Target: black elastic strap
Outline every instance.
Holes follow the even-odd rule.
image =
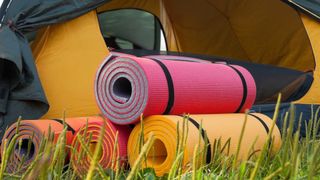
[[[259,117],[253,114],[249,113],[248,115],[249,115],[256,118],[264,127],[265,129],[267,134],[268,134],[270,130],[266,123]],[[271,139],[269,142],[268,147],[271,148],[272,144],[272,136]]]
[[[244,77],[240,71],[234,67],[230,65],[226,65],[228,66],[234,70],[239,76],[242,82],[243,88],[243,94],[241,102],[239,106],[235,112],[237,113],[240,112],[240,111],[243,107],[247,98],[247,85],[246,81]]]
[[[206,132],[202,127],[201,129],[201,135],[203,139],[206,142],[204,143],[208,143],[207,151],[206,156],[206,162],[208,165],[211,161],[212,156],[211,153],[211,144]],[[196,121],[195,120],[188,116],[187,117],[187,119],[198,129],[200,130],[200,124]],[[186,117],[186,116],[180,115],[182,117]]]
[[[146,58],[148,58],[154,60],[159,60],[157,61],[165,60],[174,61],[183,62],[202,63],[208,63],[208,64],[210,63],[211,64],[216,62],[212,62],[208,60],[198,59],[194,58],[197,60],[189,59],[183,59],[183,57],[179,56],[175,56],[178,58],[162,58],[146,56]],[[180,59],[177,57],[181,57],[181,59]]]
[[[170,73],[167,67],[160,61],[156,59],[150,59],[158,63],[162,69],[166,77],[168,88],[169,97],[168,95],[168,101],[165,111],[164,110],[163,114],[170,114],[172,108],[174,103],[174,87],[172,78]]]
[[[75,134],[75,131],[71,126],[66,123],[64,123],[64,121],[60,119],[51,119],[63,125],[65,124],[67,126],[67,130],[73,132],[71,133]]]
[[[253,114],[249,114],[251,113],[247,114],[255,118],[262,124],[265,129],[268,134],[270,130],[269,129],[269,128],[265,122],[259,117]]]

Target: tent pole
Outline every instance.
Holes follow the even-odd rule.
[[[6,15],[7,10],[9,7],[12,1],[13,0],[4,0],[1,6],[0,11],[0,29],[2,26],[3,22],[5,18],[5,13]]]

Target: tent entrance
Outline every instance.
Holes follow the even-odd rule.
[[[190,57],[196,57],[212,61],[222,61],[243,66],[251,72],[257,84],[257,95],[256,104],[274,103],[281,92],[284,102],[290,102],[298,100],[306,94],[312,85],[313,79],[312,73],[315,69],[315,58],[304,26],[297,12],[292,9],[285,3],[273,1],[263,1],[265,6],[253,1],[248,1],[239,8],[232,6],[238,13],[236,17],[222,10],[218,12],[211,11],[205,16],[198,17],[208,9],[204,7],[200,13],[192,13],[195,17],[191,17],[182,10],[193,3],[187,2],[173,12],[170,6],[174,6],[173,2],[163,4],[153,9],[148,9],[149,6],[132,9],[125,7],[119,9],[112,7],[98,10],[100,29],[107,45],[113,50],[141,56],[154,54],[182,55]],[[172,49],[172,36],[170,32],[174,32],[175,39],[173,39],[178,45],[178,49]],[[224,1],[217,1],[209,6],[224,7]],[[162,23],[166,26],[169,19],[172,24],[171,29],[162,29]],[[192,9],[196,12],[199,5],[205,7],[204,2],[200,2]],[[162,46],[169,47],[168,52],[162,50]],[[244,11],[251,7],[255,7],[254,11]],[[170,14],[170,20],[167,16],[164,12]],[[197,22],[193,22],[196,18]]]
[[[158,18],[163,26],[167,41],[169,51],[187,52],[190,53],[233,58],[259,64],[267,64],[306,72],[315,70],[315,57],[308,34],[299,14],[296,10],[288,5],[288,4],[278,0],[260,0],[234,1],[216,0],[200,1],[192,0],[183,2],[175,1],[142,0],[138,3],[129,1],[117,0],[106,4],[98,8],[98,13],[102,13],[114,11],[122,11],[127,8],[135,8],[145,12],[149,12]],[[125,24],[121,29],[124,30],[130,27]],[[289,0],[292,1],[306,1],[304,0]],[[136,22],[142,20],[136,18]],[[140,26],[144,29],[148,26]]]

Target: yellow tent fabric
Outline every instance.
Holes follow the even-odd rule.
[[[67,117],[86,116],[91,116],[100,113],[95,102],[94,89],[94,84],[95,74],[100,64],[108,54],[108,50],[100,32],[96,12],[94,11],[71,21],[47,27],[37,37],[33,44],[33,52],[36,60],[36,64],[40,78],[50,105],[49,112],[42,118],[51,118],[62,117],[65,111]]]
[[[312,85],[312,86],[308,92],[302,99],[297,102],[300,103],[305,103],[320,104],[320,54],[320,23],[313,19],[302,14],[301,15],[303,22],[306,29],[311,42],[315,57],[317,66],[314,72],[314,81]]]

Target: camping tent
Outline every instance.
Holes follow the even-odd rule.
[[[320,104],[320,71],[317,65],[320,60],[319,28],[320,24],[315,19],[319,14],[320,4],[315,0],[297,0],[288,2],[277,0],[210,0],[206,1],[192,0],[185,1],[177,0],[173,1],[165,0],[142,0],[136,1],[116,0],[106,3],[102,1],[64,1],[54,0],[30,1],[24,4],[15,0],[5,2],[0,11],[4,16],[2,26],[0,30],[0,53],[1,87],[0,113],[5,122],[4,127],[12,123],[19,114],[26,118],[38,118],[42,116],[49,118],[61,117],[65,111],[65,116],[80,116],[95,115],[99,113],[95,100],[93,89],[95,73],[100,63],[109,53],[107,47],[114,43],[115,38],[121,37],[122,42],[132,42],[132,54],[152,54],[159,46],[141,42],[153,30],[160,29],[164,32],[168,50],[167,54],[186,53],[191,56],[195,56],[215,60],[221,60],[242,65],[249,69],[255,77],[258,93],[256,104],[271,104],[275,102],[275,98],[279,92],[284,93],[284,101],[302,104],[303,111],[309,111],[311,104]],[[126,13],[131,19],[134,15],[123,11],[117,15],[109,13],[130,9],[140,10],[152,14],[157,20],[153,27],[145,26],[135,26],[131,24],[138,21],[129,20],[124,23],[118,22]],[[37,31],[36,39],[31,43],[33,58],[25,40],[31,33]],[[137,33],[133,27],[145,29],[149,33]],[[300,9],[312,16],[307,16],[301,13]],[[104,30],[114,32],[104,34]],[[77,16],[75,20],[67,21]],[[155,32],[154,38],[158,37]]]

